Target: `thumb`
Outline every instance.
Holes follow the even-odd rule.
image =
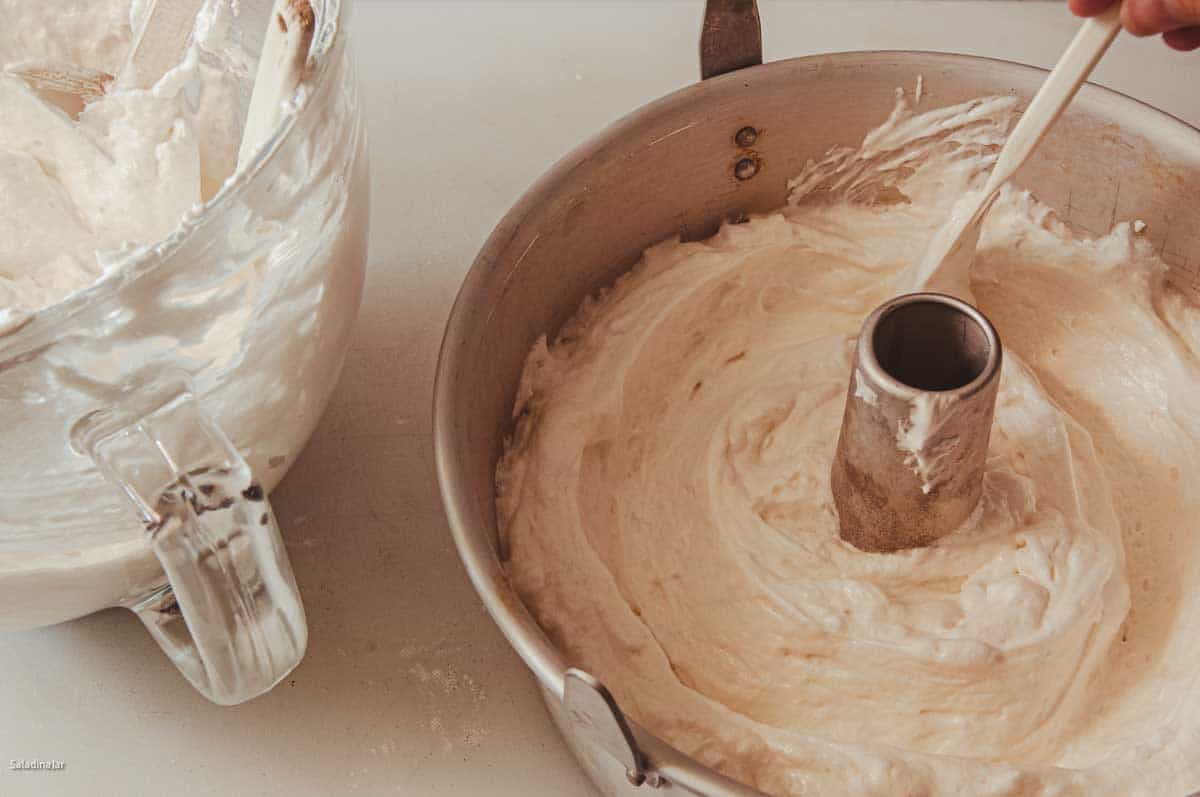
[[[1122,21],[1125,28],[1131,33],[1138,36],[1146,36],[1200,24],[1200,0],[1126,0],[1122,8]]]

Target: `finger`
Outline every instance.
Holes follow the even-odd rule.
[[[1181,51],[1189,51],[1200,48],[1200,27],[1193,26],[1166,32],[1163,34],[1163,38],[1167,45],[1173,49]]]
[[[1070,9],[1075,15],[1083,17],[1090,17],[1098,14],[1110,6],[1116,0],[1069,0],[1069,5]]]
[[[1146,36],[1200,24],[1200,0],[1126,0],[1122,7],[1122,22],[1126,30],[1137,36]]]

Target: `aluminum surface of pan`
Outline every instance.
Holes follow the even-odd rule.
[[[1047,72],[1016,63],[952,54],[892,51],[829,54],[751,66],[689,86],[634,111],[567,155],[531,187],[497,226],[469,271],[449,319],[438,366],[434,405],[435,458],[443,498],[454,540],[474,585],[497,624],[538,680],[551,715],[585,769],[605,795],[641,794],[751,795],[759,793],[710,770],[622,716],[617,702],[585,674],[567,672],[569,665],[542,632],[505,579],[495,517],[493,470],[512,422],[513,401],[526,354],[539,334],[553,333],[575,312],[583,298],[627,271],[647,246],[678,234],[692,241],[712,235],[723,221],[783,206],[787,180],[835,145],[854,145],[893,110],[897,87],[912,87],[922,78],[929,108],[993,94],[1014,94],[1027,104]],[[1186,261],[1200,262],[1200,131],[1129,97],[1089,83],[1017,178],[1077,229],[1094,234],[1106,233],[1115,219],[1142,218],[1180,286],[1194,291]],[[1097,162],[1105,168],[1072,168]],[[596,717],[611,711],[612,723]]]

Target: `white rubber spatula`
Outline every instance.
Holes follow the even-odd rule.
[[[983,220],[1004,185],[1018,170],[1041,142],[1120,31],[1120,3],[1116,3],[1100,15],[1086,20],[1037,93],[1008,138],[982,192],[972,202],[956,206],[951,217],[929,243],[918,265],[905,280],[899,293],[931,289],[969,299],[969,291],[965,284],[967,268],[976,248]]]
[[[286,104],[293,96],[304,76],[308,54],[315,28],[315,16],[309,0],[277,0],[268,21],[238,156],[238,168],[241,169],[266,141],[274,131],[286,109]]]

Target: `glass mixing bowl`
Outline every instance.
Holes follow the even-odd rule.
[[[368,169],[360,99],[347,42],[347,0],[315,0],[316,28],[309,56],[309,75],[292,109],[254,160],[171,235],[86,290],[37,313],[0,340],[0,629],[47,625],[115,605],[134,609],[176,665],[202,693],[218,703],[236,703],[268,690],[297,664],[307,643],[304,612],[266,495],[283,477],[314,429],[339,375],[361,297],[367,241]],[[238,13],[247,26],[265,21],[270,4],[241,1]]]

